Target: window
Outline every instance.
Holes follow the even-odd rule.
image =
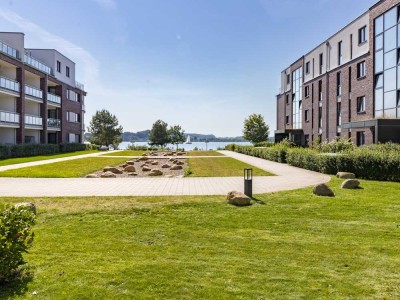
[[[323,54],[322,52],[319,56],[319,73],[322,74],[323,72]]]
[[[362,78],[366,76],[366,65],[365,61],[363,62],[362,62],[358,64],[357,65],[357,78]]]
[[[361,131],[363,132],[357,132],[357,146],[361,146],[365,144],[365,132]]]
[[[61,73],[61,62],[59,61],[57,61],[57,72]]]
[[[287,77],[287,84],[290,84],[290,74],[288,74]]]
[[[322,107],[319,107],[318,116],[318,127],[321,128],[322,128]]]
[[[70,122],[80,122],[80,114],[79,114],[72,112],[68,112],[66,113],[67,121]]]
[[[80,137],[80,135],[79,134],[69,133],[68,135],[67,133],[68,142],[71,143],[79,143]]]
[[[366,42],[366,26],[365,26],[361,28],[360,27],[358,35],[359,39],[359,44],[361,44],[365,42]]]
[[[309,110],[305,110],[305,122],[309,122]]]
[[[306,67],[306,74],[309,74],[310,72],[310,62],[307,62],[306,65],[305,69]]]
[[[289,116],[286,116],[286,124],[289,124]]]
[[[337,75],[337,97],[340,97],[342,93],[341,75],[341,72],[338,72]]]
[[[322,95],[323,97],[322,90],[322,80],[320,80],[318,84],[319,101],[322,101]]]
[[[305,135],[305,146],[307,147],[309,144],[309,135]]]
[[[357,113],[364,113],[365,111],[365,96],[361,96],[363,97],[358,97],[357,100]]]
[[[307,86],[305,88],[305,97],[309,97],[310,95],[310,88],[311,87]]]
[[[67,90],[67,98],[72,101],[78,102],[78,100],[77,93],[71,90]]]
[[[286,104],[289,104],[289,94],[287,94],[286,97]]]
[[[341,102],[338,102],[337,105],[337,126],[341,126],[342,116],[341,106]]]
[[[69,77],[70,77],[70,70],[68,66],[66,66],[66,76]]]
[[[350,59],[353,59],[353,36],[354,35],[350,34]]]
[[[338,65],[341,65],[342,63],[343,56],[342,53],[342,42],[341,40],[338,44]]]

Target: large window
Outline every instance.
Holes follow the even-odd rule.
[[[79,114],[72,112],[67,112],[66,114],[66,118],[68,122],[80,122],[80,114]]]
[[[302,102],[303,98],[302,96],[302,92],[303,84],[302,86],[303,78],[303,69],[304,68],[300,67],[292,73],[292,90],[293,94],[292,103],[293,118],[292,116],[293,124],[293,129],[301,129],[302,127]]]
[[[357,100],[357,113],[364,113],[365,111],[365,96],[361,96],[363,97],[358,97]]]
[[[375,89],[374,96],[375,118],[400,118],[400,104],[398,101],[398,97],[400,90],[400,40],[399,7],[394,7],[374,20],[374,67],[375,71],[374,82]]]
[[[357,146],[361,146],[365,144],[365,132],[361,131],[362,132],[357,132]]]

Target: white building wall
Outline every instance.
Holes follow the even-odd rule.
[[[10,95],[0,93],[0,110],[2,111],[15,112],[16,110],[16,98]]]
[[[3,144],[15,144],[16,142],[16,129],[12,128],[0,127],[0,142]]]
[[[19,58],[23,59],[24,51],[25,51],[24,46],[24,35],[23,33],[13,32],[0,32],[0,41],[17,50],[18,50],[19,54]]]
[[[29,129],[25,129],[25,136],[33,136],[34,138],[34,143],[40,143],[40,132],[39,130]]]

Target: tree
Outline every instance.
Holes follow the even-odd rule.
[[[119,124],[118,119],[107,110],[104,109],[100,111],[97,111],[90,122],[88,129],[91,135],[89,139],[90,142],[99,145],[106,145],[106,146],[119,144],[122,141],[121,136],[123,132],[123,128]]]
[[[251,141],[253,144],[265,141],[268,139],[269,133],[269,126],[265,124],[263,116],[259,114],[251,114],[246,120],[245,118],[244,124],[243,135],[245,139]]]
[[[178,145],[185,142],[184,130],[178,125],[174,125],[176,126],[171,126],[169,130],[168,131],[169,139],[171,144],[175,144],[178,150]]]
[[[149,135],[149,144],[152,146],[157,145],[163,147],[168,143],[169,143],[169,139],[168,128],[167,130],[168,125],[167,123],[161,120],[157,120],[152,126],[152,128]]]

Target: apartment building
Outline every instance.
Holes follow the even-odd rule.
[[[0,32],[0,144],[24,144],[33,143],[52,144],[72,142],[81,143],[84,131],[84,98],[86,94],[84,86],[75,80],[75,63],[56,50],[52,49],[29,49],[24,46],[24,34],[16,32]]]
[[[400,0],[381,0],[359,17],[286,68],[281,74],[281,83],[280,92],[277,96],[277,129],[274,134],[277,142],[287,137],[297,144],[305,146],[309,143],[317,140],[330,141],[336,137],[349,138],[358,145],[370,144],[380,142],[400,142]]]

